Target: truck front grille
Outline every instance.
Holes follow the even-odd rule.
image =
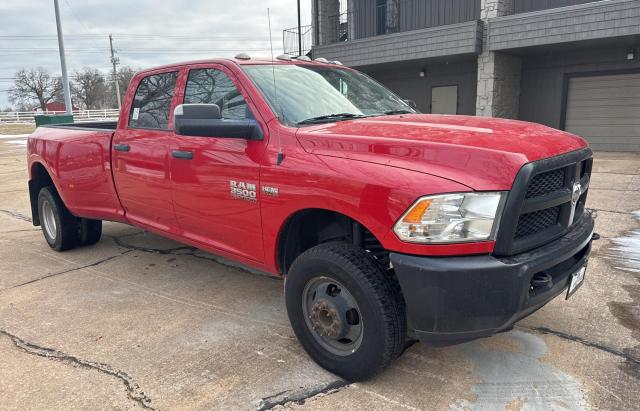
[[[560,206],[554,207],[520,215],[516,229],[515,238],[517,239],[529,236],[542,231],[557,224],[560,211]]]
[[[526,198],[532,198],[541,196],[559,190],[564,186],[565,170],[563,169],[558,169],[539,174],[533,177],[532,182],[527,186]]]
[[[584,149],[563,155],[527,164],[520,171],[509,194],[503,215],[494,250],[495,255],[514,255],[543,245],[565,234],[583,216],[592,165],[591,150]],[[574,187],[580,184],[580,194],[573,193]],[[577,202],[571,199],[577,197]]]

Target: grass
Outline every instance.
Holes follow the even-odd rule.
[[[35,124],[0,124],[0,135],[9,135],[28,134],[32,133],[35,129]]]

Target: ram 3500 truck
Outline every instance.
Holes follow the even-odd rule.
[[[136,73],[125,96],[118,122],[47,126],[38,128],[28,140],[29,187],[34,225],[41,225],[47,243],[57,252],[98,242],[103,220],[127,223],[284,278],[286,309],[295,334],[308,354],[323,367],[350,380],[362,380],[385,368],[412,340],[438,345],[458,343],[504,331],[563,292],[568,296],[583,282],[595,221],[585,206],[593,155],[582,138],[537,124],[490,118],[420,114],[408,103],[366,75],[327,60],[289,59],[257,60],[241,54],[234,59],[218,59],[165,66]]]

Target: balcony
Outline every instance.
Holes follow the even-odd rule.
[[[307,55],[310,53],[312,45],[312,25],[306,25],[304,26],[291,28],[283,30],[283,52],[291,57],[296,57],[300,55]],[[299,29],[301,34],[299,36]]]
[[[326,34],[319,40],[322,45],[367,38],[382,35],[398,33],[478,20],[480,16],[480,0],[352,0],[350,9],[342,9],[339,14],[329,15],[325,22],[320,23]]]
[[[585,3],[562,7],[526,12],[490,19],[487,29],[487,48],[492,51],[509,50],[539,46],[623,37],[640,35],[640,0],[607,0],[595,2],[574,1],[528,0],[516,0],[514,4],[514,12],[527,10],[533,7],[540,8],[546,5],[553,7],[561,3]]]
[[[479,53],[482,40],[482,27],[479,22],[480,8],[480,0],[352,0],[348,11],[330,16],[319,23],[320,27],[319,44],[313,47],[313,56],[338,60],[349,66],[363,66],[409,60],[415,60],[446,56],[473,54]]]

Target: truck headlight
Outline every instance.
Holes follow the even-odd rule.
[[[504,192],[473,192],[471,193],[457,193],[428,196],[422,197],[416,201],[394,226],[394,231],[402,241],[417,243],[448,243],[493,240],[499,224],[499,219],[506,196]]]

